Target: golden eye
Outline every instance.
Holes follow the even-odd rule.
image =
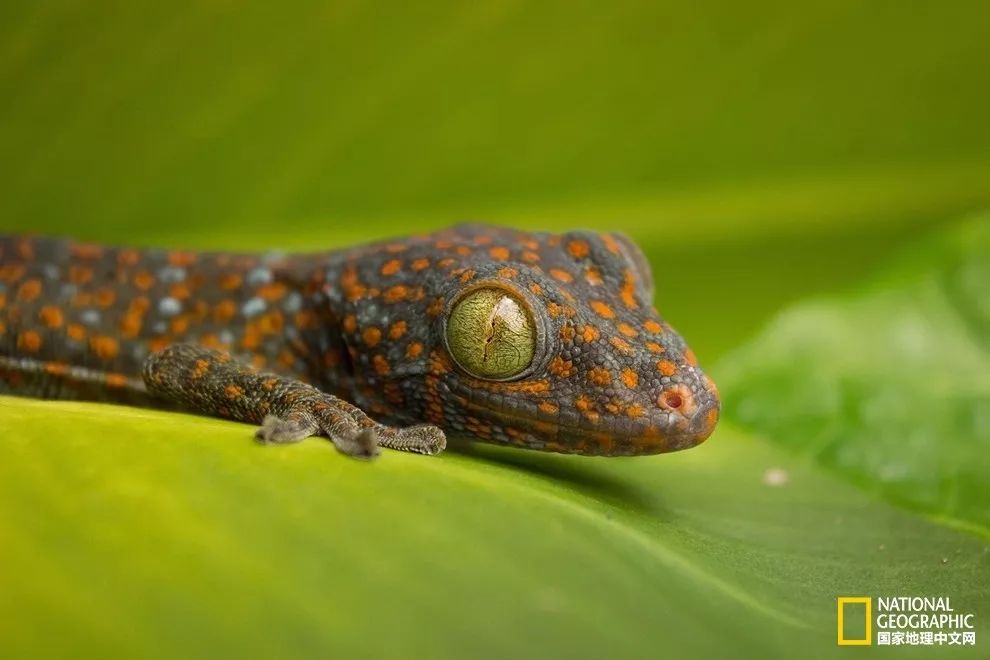
[[[490,380],[505,380],[517,376],[527,369],[533,360],[536,347],[536,328],[528,309],[519,299],[506,291],[495,288],[481,288],[467,294],[457,302],[451,311],[446,330],[447,345],[454,359],[463,370],[478,378]]]

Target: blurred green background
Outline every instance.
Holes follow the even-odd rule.
[[[558,230],[596,227],[625,230],[643,246],[656,272],[658,309],[688,340],[725,391],[725,418],[709,444],[686,454],[607,462],[482,448],[433,460],[388,453],[373,467],[345,461],[320,442],[273,450],[252,448],[241,425],[104,406],[0,400],[0,422],[8,445],[0,479],[0,642],[23,655],[153,657],[247,655],[286,657],[333,651],[347,657],[655,657],[674,654],[738,657],[830,656],[834,648],[834,596],[864,593],[948,595],[979,616],[982,651],[990,634],[989,456],[990,247],[988,217],[950,224],[990,205],[990,6],[985,2],[703,2],[247,3],[207,0],[196,2],[0,2],[0,231],[28,231],[131,244],[316,250],[472,220]],[[874,271],[899,251],[903,268],[864,285]],[[788,486],[770,487],[766,474],[785,474]],[[782,309],[792,310],[766,332],[759,331]],[[901,350],[905,328],[918,352]]]
[[[777,3],[566,2],[248,3],[209,1],[159,3],[81,2],[2,2],[0,15],[0,229],[67,234],[116,242],[317,248],[471,219],[556,228],[615,226],[633,234],[656,257],[661,311],[692,339],[700,356],[715,357],[792,297],[857,280],[886,250],[924,225],[990,202],[990,39],[990,9],[985,2],[814,2],[791,8]],[[712,306],[732,329],[711,327]]]

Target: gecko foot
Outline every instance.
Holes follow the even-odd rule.
[[[273,415],[266,416],[254,437],[265,444],[285,444],[297,442],[314,435],[326,435],[341,453],[356,458],[374,458],[379,452],[377,437],[373,429],[361,429],[352,423],[341,423],[337,420],[323,419],[323,423],[315,416],[305,413],[296,413],[284,418]]]

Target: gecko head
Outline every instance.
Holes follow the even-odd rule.
[[[623,235],[576,232],[546,236],[528,251],[524,244],[515,248],[521,259],[479,259],[443,281],[444,309],[438,320],[436,346],[428,371],[436,397],[434,404],[445,426],[494,442],[567,453],[625,455],[660,453],[692,447],[708,438],[718,421],[720,404],[715,384],[704,374],[684,340],[662,319],[652,305],[653,283],[648,263],[637,247]]]

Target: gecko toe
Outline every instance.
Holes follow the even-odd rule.
[[[286,444],[298,442],[312,435],[316,429],[314,423],[296,419],[284,419],[274,415],[269,415],[264,418],[261,426],[255,431],[255,438],[260,442],[266,444]]]
[[[331,436],[331,439],[338,450],[348,456],[363,459],[374,459],[380,452],[377,434],[376,434],[373,429],[365,429],[353,434],[335,434]]]

